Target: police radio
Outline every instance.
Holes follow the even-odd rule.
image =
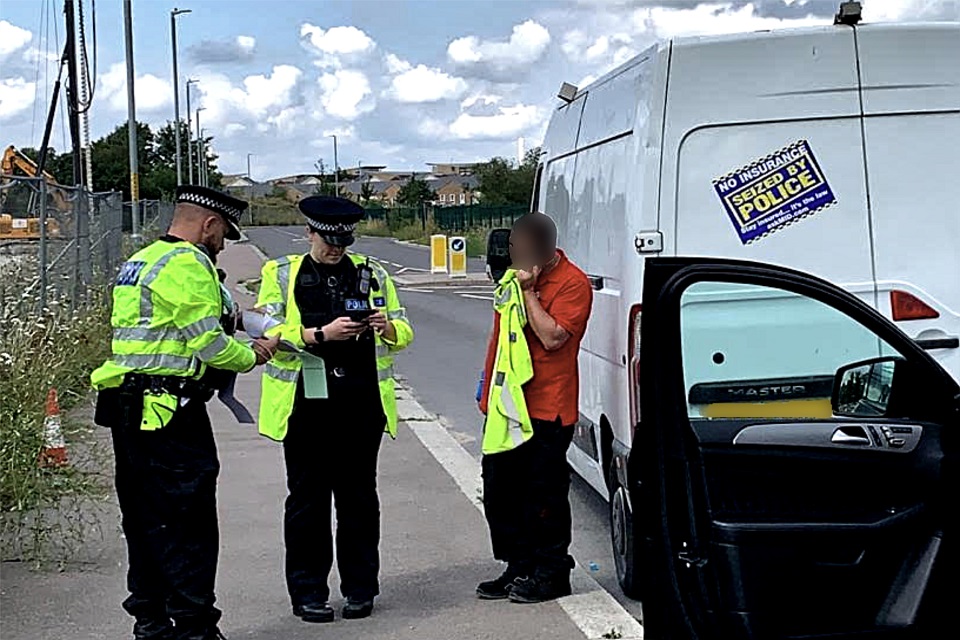
[[[375,310],[371,308],[369,301],[369,296],[373,271],[369,264],[369,257],[366,263],[357,267],[358,274],[356,288],[352,295],[345,298],[344,301],[345,312],[350,319],[356,322],[361,322],[371,315],[375,314]]]

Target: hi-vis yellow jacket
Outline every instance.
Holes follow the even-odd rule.
[[[510,450],[526,442],[533,434],[532,422],[528,412],[522,386],[533,378],[533,364],[524,331],[527,321],[526,311],[522,292],[515,270],[508,270],[501,280],[495,292],[495,307],[500,319],[499,335],[492,377],[489,387],[488,404],[482,444],[482,454],[493,454]]]
[[[387,432],[395,438],[397,430],[397,414],[393,368],[393,355],[413,342],[414,331],[398,298],[395,287],[386,270],[372,259],[369,264],[379,287],[376,291],[372,286],[369,296],[371,307],[382,311],[393,324],[396,331],[396,341],[391,343],[382,336],[376,336],[376,360],[381,401],[387,418]],[[257,307],[281,323],[268,332],[303,349],[301,312],[296,304],[294,290],[297,277],[305,255],[292,255],[266,262],[263,267]],[[301,359],[295,354],[279,351],[264,368],[259,416],[260,434],[281,442],[286,435],[289,418],[293,411],[297,382],[301,369]],[[365,263],[368,258],[355,254],[347,255],[356,266]]]
[[[129,372],[160,376],[200,377],[208,366],[238,372],[248,371],[254,367],[257,358],[251,348],[226,335],[219,323],[223,304],[220,283],[213,264],[206,254],[191,243],[160,240],[138,251],[122,267],[115,282],[111,323],[113,327],[112,357],[90,375],[92,386],[97,390],[118,387]]]

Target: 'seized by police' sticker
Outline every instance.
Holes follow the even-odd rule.
[[[800,140],[713,181],[714,189],[720,198],[743,244],[749,244],[836,203],[836,199],[807,141]]]

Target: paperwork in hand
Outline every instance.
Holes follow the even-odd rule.
[[[261,312],[253,310],[247,310],[242,313],[243,321],[243,328],[247,335],[255,339],[266,337],[266,332],[280,325],[281,322]],[[281,339],[278,348],[282,351],[300,354],[305,352],[289,341]]]
[[[265,337],[267,331],[281,324],[281,322],[261,312],[249,310],[244,310],[242,316],[242,325],[245,332],[251,337],[255,339]]]

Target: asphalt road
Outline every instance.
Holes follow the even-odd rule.
[[[492,286],[434,286],[425,285],[417,287],[400,287],[399,294],[416,329],[416,341],[396,361],[400,376],[406,379],[425,408],[437,414],[455,437],[474,456],[479,457],[481,420],[475,401],[476,388],[492,320]],[[610,547],[607,501],[589,486],[575,477],[571,496],[574,524],[574,555],[580,564],[591,568],[591,575],[633,615],[640,617],[640,604],[627,598],[619,590]],[[415,246],[381,238],[360,238],[350,250],[377,258],[394,276],[429,269],[429,252],[426,247]],[[267,227],[247,229],[247,236],[269,257],[306,252],[307,246],[303,231],[298,227]],[[484,271],[483,260],[470,260],[468,271]]]

